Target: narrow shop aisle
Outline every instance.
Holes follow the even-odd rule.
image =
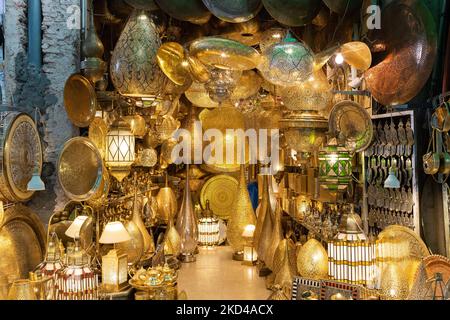
[[[259,277],[256,267],[243,266],[240,262],[231,260],[232,250],[230,247],[219,247],[212,250],[207,250],[201,249],[196,262],[189,264],[183,264],[179,274],[178,286],[180,291],[185,290],[189,300],[266,300],[269,296],[271,292],[266,289],[264,278]]]

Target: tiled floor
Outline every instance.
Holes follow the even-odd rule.
[[[270,296],[270,291],[266,290],[264,278],[259,277],[256,267],[245,266],[238,262],[232,260],[232,249],[229,247],[219,247],[212,250],[207,250],[201,249],[196,262],[189,264],[183,264],[179,274],[178,286],[180,291],[185,290],[189,300],[265,300]]]

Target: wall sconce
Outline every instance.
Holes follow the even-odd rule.
[[[132,133],[129,125],[124,120],[120,120],[115,122],[108,133],[106,138],[107,144],[107,151],[105,157],[105,161],[107,166],[110,170],[112,176],[113,176],[120,182],[130,174],[132,164],[135,162],[135,137]]]
[[[242,236],[245,240],[243,258],[243,265],[254,266],[256,263],[258,259],[257,253],[255,248],[254,247],[254,237],[255,229],[256,229],[255,225],[250,225],[246,226]]]
[[[128,286],[128,258],[126,254],[120,252],[114,248],[113,250],[110,250],[108,254],[102,257],[102,285],[105,290],[109,292],[119,292]],[[99,242],[103,244],[115,244],[129,241],[131,238],[124,226],[121,222],[111,222],[106,225]]]

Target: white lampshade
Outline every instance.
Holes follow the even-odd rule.
[[[69,227],[66,231],[65,234],[67,236],[71,238],[78,239],[80,235],[80,232],[81,228],[86,220],[88,219],[88,216],[78,216]]]
[[[130,240],[131,238],[129,234],[122,223],[123,222],[109,222],[105,227],[103,232],[100,238],[99,242],[103,244],[113,244],[125,242]]]
[[[254,235],[256,229],[255,225],[247,225],[244,230],[242,237],[247,238],[252,238]]]

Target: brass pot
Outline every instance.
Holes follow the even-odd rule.
[[[146,122],[144,118],[140,115],[138,114],[134,114],[136,115],[124,116],[123,118],[129,125],[131,129],[131,131],[136,138],[143,139],[147,132]]]

